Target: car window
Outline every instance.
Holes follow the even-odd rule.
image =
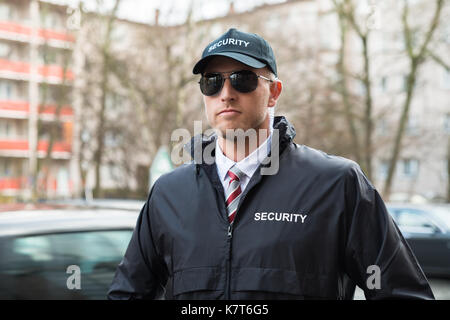
[[[423,213],[419,211],[415,210],[397,210],[397,221],[398,225],[402,232],[415,233],[431,234],[435,232],[436,227],[432,220]]]
[[[123,256],[132,234],[132,230],[111,230],[109,231],[92,231],[51,234],[12,238],[8,243],[1,246],[3,251],[0,266],[0,297],[19,299],[23,298],[42,299],[69,299],[73,298],[82,299],[104,299],[111,283],[116,268]],[[81,276],[81,290],[68,290],[67,285],[67,279],[71,274],[65,273],[69,265],[75,265],[80,268]]]
[[[51,246],[50,239],[45,236],[38,236],[34,237],[30,237],[18,238],[13,242],[13,252],[17,253],[16,257],[21,257],[28,258],[34,261],[48,261],[52,259],[51,252]]]
[[[110,262],[114,263],[123,256],[125,250],[130,238],[130,231],[98,231],[96,232],[89,232],[73,233],[57,234],[49,236],[52,243],[54,257],[62,261],[80,266],[82,272],[91,273],[93,269]]]
[[[434,209],[434,213],[436,214],[438,218],[442,220],[442,221],[445,225],[448,231],[449,229],[450,231],[450,207],[439,207]]]

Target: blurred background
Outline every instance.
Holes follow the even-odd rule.
[[[95,198],[112,197],[144,199],[156,177],[174,167],[169,156],[175,143],[169,139],[174,129],[185,128],[193,133],[193,120],[204,120],[202,98],[191,70],[207,43],[232,27],[261,34],[271,43],[278,59],[279,75],[284,84],[284,91],[275,113],[287,116],[298,132],[296,142],[356,160],[386,200],[424,202],[450,202],[450,18],[449,1],[361,1],[339,0],[257,1],[142,1],[136,0],[86,1],[61,1],[0,0],[0,203],[81,197]]]
[[[297,130],[296,142],[357,161],[388,204],[390,211],[430,274],[450,275],[450,70],[450,5],[448,0],[287,0],[283,1],[199,0],[181,1],[107,0],[0,0],[0,212],[0,241],[3,220],[4,239],[17,239],[57,231],[17,228],[15,234],[6,227],[11,221],[22,221],[18,212],[28,210],[44,211],[72,209],[87,210],[93,214],[108,204],[109,209],[136,212],[146,198],[152,183],[162,174],[175,168],[170,155],[178,141],[171,141],[171,133],[179,127],[194,133],[194,120],[203,120],[204,130],[207,126],[202,99],[192,68],[207,44],[232,27],[259,34],[269,41],[277,58],[279,76],[285,87],[274,114],[287,116]],[[98,227],[103,240],[118,248],[109,262],[123,255],[123,235],[102,237],[107,230],[131,230],[128,224]],[[39,246],[24,251],[23,246],[35,242],[19,241],[19,249],[11,242],[3,247],[35,259],[52,259],[50,252],[43,256]],[[444,281],[442,286],[450,298],[448,283]],[[86,232],[82,227],[63,232]],[[50,249],[52,241],[40,239],[37,243],[47,243]]]

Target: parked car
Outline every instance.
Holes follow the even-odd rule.
[[[132,234],[140,210],[104,209],[83,207],[73,208],[67,208],[32,210],[20,210],[5,212],[0,212],[0,299],[105,299],[116,268],[123,256]],[[76,266],[80,272],[80,290],[68,285],[69,277],[73,275],[73,270],[68,266]]]
[[[440,205],[422,205],[400,204],[388,204],[387,207],[405,238],[416,256],[423,270],[427,276],[450,277],[450,206]]]

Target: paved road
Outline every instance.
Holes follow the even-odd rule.
[[[431,278],[427,280],[429,280],[431,287],[436,299],[439,300],[450,300],[450,279],[439,279]],[[361,289],[357,287],[356,290],[354,299],[357,300],[365,300],[364,294],[362,290]]]

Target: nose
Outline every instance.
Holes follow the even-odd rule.
[[[220,98],[222,102],[232,101],[236,99],[236,94],[237,94],[236,90],[232,87],[231,82],[232,81],[228,78],[225,78],[224,83],[222,89],[220,93]]]

